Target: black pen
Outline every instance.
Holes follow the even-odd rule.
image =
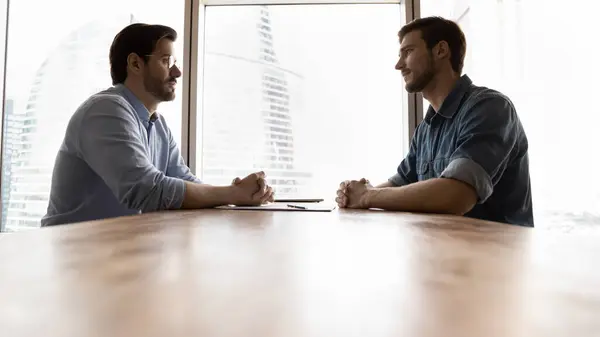
[[[288,207],[293,208],[306,210],[308,208],[301,206],[294,205],[288,204],[287,204]]]

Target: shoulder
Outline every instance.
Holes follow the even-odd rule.
[[[81,131],[85,133],[93,131],[96,132],[107,128],[111,128],[115,127],[128,129],[137,125],[137,115],[134,109],[128,101],[115,88],[111,88],[92,95],[81,104],[75,112],[70,122],[70,126],[71,132],[81,133]],[[98,126],[102,123],[102,127]]]
[[[510,114],[514,114],[516,111],[513,103],[508,96],[499,91],[485,87],[472,85],[468,93],[465,101],[461,110],[482,113],[489,109],[498,110],[498,112],[503,111]]]
[[[117,91],[112,88],[97,93],[88,98],[81,106],[78,110],[83,115],[108,114],[135,114],[135,110],[127,100]]]
[[[508,96],[496,90],[485,87],[476,86],[472,85],[461,108],[460,119],[462,125],[472,123],[492,123],[498,126],[517,126],[520,122],[514,105]]]

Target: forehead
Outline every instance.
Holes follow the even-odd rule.
[[[425,44],[425,42],[422,38],[422,36],[421,31],[417,30],[413,30],[405,35],[404,36],[400,42],[400,44],[401,48],[405,46],[411,45],[414,46],[421,46]]]
[[[161,38],[156,44],[154,53],[159,54],[167,54],[172,55],[173,53],[173,42],[171,39],[167,38]]]

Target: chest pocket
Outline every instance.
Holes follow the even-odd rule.
[[[445,170],[449,163],[449,158],[438,158],[431,161],[422,161],[417,163],[416,171],[417,171],[418,180],[421,181],[433,178],[437,178],[441,176],[442,172]]]

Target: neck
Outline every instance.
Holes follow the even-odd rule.
[[[145,90],[143,84],[136,82],[129,78],[125,80],[124,85],[135,95],[137,99],[139,99],[149,112],[152,114],[156,111],[159,101],[150,93]]]
[[[455,86],[461,75],[456,74],[454,71],[450,70],[450,71],[438,73],[428,85],[422,92],[423,96],[431,105],[436,112],[438,112],[446,98],[450,93]]]

